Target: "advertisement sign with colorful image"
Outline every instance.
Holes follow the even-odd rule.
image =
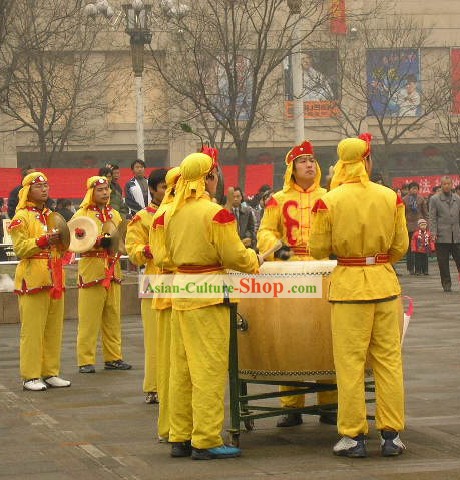
[[[421,87],[420,82],[420,58],[418,49],[398,49],[396,50],[371,50],[367,52],[368,107],[368,115],[380,117],[390,116],[395,117],[416,117],[421,115],[422,111]]]
[[[252,104],[252,72],[250,59],[241,55],[237,55],[234,63],[231,59],[227,60],[223,57],[221,58],[217,68],[217,84],[218,92],[217,99],[219,103],[219,108],[225,110],[235,108],[235,120],[248,120]],[[229,87],[229,77],[224,66],[227,63],[231,71],[235,73],[235,78],[232,80],[235,82],[236,96],[233,106],[230,102]]]
[[[333,117],[338,115],[338,108],[339,100],[337,80],[338,52],[335,50],[312,50],[303,52],[301,61],[302,75],[302,90],[301,95],[304,102],[304,118]],[[285,116],[289,119],[293,118],[293,99],[292,64],[291,57],[287,57],[284,64],[285,96]]]

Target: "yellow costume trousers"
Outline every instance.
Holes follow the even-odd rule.
[[[78,365],[95,364],[97,341],[100,330],[102,334],[103,357],[105,362],[122,359],[121,344],[121,328],[120,309],[121,287],[119,284],[112,282],[108,290],[100,285],[79,289],[78,308],[79,318],[77,340],[77,347]]]
[[[404,429],[404,392],[399,323],[402,312],[400,298],[387,302],[359,304],[332,303],[332,325],[334,360],[337,375],[338,391],[338,428],[339,434],[353,437],[361,433],[368,434],[368,424],[366,418],[366,412],[364,382],[366,358],[368,354],[374,374],[376,390],[376,428],[400,431]]]
[[[296,395],[281,397],[281,404],[283,408],[303,408],[305,405],[305,395]],[[337,399],[338,397],[336,389],[331,391],[317,392],[317,399],[318,405],[337,404]],[[334,377],[329,380],[317,380],[316,383],[324,383],[326,384],[335,383]],[[282,391],[287,391],[295,389],[295,387],[289,387],[281,386],[279,390]]]
[[[191,440],[194,447],[201,449],[213,448],[223,444],[221,434],[224,418],[224,397],[228,376],[228,365],[230,322],[229,309],[220,305],[185,311],[173,310],[171,321],[171,361],[170,384],[170,442],[179,442]]]
[[[143,392],[157,392],[156,354],[156,347],[157,325],[156,311],[152,307],[152,299],[146,298],[141,300],[141,313],[143,325],[144,339],[144,350],[145,354],[144,359],[144,371]]]
[[[48,289],[34,294],[25,294],[18,297],[21,326],[20,339],[20,369],[21,377],[25,380],[50,376],[55,376],[59,375],[64,309],[64,296],[60,299],[51,299]]]
[[[158,394],[160,401],[159,407],[158,428],[158,435],[164,438],[168,438],[170,429],[169,414],[169,386],[170,364],[171,327],[171,318],[172,308],[160,310],[153,310],[157,316],[157,339],[156,343],[157,361],[156,363]]]

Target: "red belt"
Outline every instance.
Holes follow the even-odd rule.
[[[182,265],[178,267],[177,272],[180,273],[196,274],[223,271],[224,269],[222,265],[216,265]]]
[[[293,246],[291,247],[290,247],[294,254],[297,255],[309,256],[310,253],[308,248],[307,247],[297,246]]]
[[[337,264],[340,266],[366,266],[380,264],[388,263],[390,258],[389,254],[383,253],[379,253],[374,256],[366,257],[337,257]]]
[[[81,253],[81,257],[88,257],[103,258],[107,258],[107,253],[103,252],[84,252],[86,253]]]

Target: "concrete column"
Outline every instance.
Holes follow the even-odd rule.
[[[135,75],[135,87],[136,109],[136,132],[137,154],[137,159],[145,160],[144,151],[144,117],[143,86],[142,75]]]
[[[195,137],[191,135],[182,135],[175,137],[171,136],[169,140],[169,154],[168,163],[170,167],[178,166],[185,157],[191,153],[199,151],[201,145],[199,140]]]

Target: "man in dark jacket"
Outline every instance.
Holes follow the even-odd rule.
[[[252,210],[250,207],[243,205],[244,198],[243,193],[240,187],[235,187],[234,191],[233,212],[237,220],[238,230],[239,235],[243,243],[247,247],[255,248],[256,236],[254,217]]]
[[[441,279],[442,286],[445,292],[451,292],[451,278],[449,264],[449,258],[451,254],[460,274],[460,197],[452,191],[452,179],[446,176],[441,179],[441,191],[431,197],[430,203],[429,216],[430,229],[436,244],[436,253]]]
[[[125,200],[126,204],[130,210],[130,214],[133,215],[142,209],[148,206],[151,201],[150,193],[148,188],[147,179],[144,175],[145,169],[145,161],[138,159],[131,163],[131,169],[134,175],[125,185]]]
[[[112,163],[105,166],[110,168],[112,173],[112,177],[110,185],[111,191],[110,199],[110,203],[113,208],[119,212],[123,219],[129,214],[129,210],[125,203],[123,196],[123,191],[121,185],[119,184],[120,172],[119,165]]]

